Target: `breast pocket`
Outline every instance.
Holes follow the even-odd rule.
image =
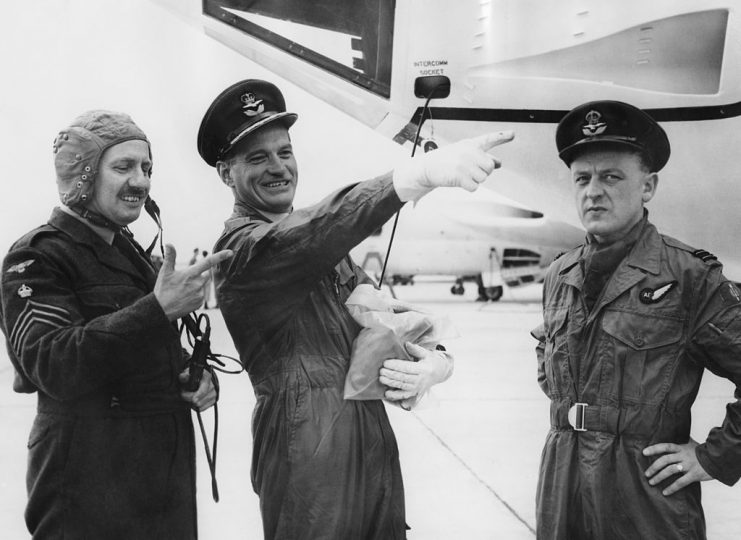
[[[573,385],[570,367],[568,341],[568,308],[551,311],[545,311],[544,316],[545,344],[544,355],[545,371],[551,398],[555,398],[567,395]]]
[[[79,300],[82,314],[85,320],[90,320],[96,317],[112,313],[132,304],[146,293],[138,288],[130,285],[114,284],[98,284],[81,288],[75,292]]]
[[[683,320],[674,318],[617,311],[606,311],[602,323],[602,328],[608,336],[603,352],[614,362],[615,379],[612,386],[617,397],[647,404],[658,404],[663,401],[670,385],[672,375],[679,360],[679,346],[682,336]]]

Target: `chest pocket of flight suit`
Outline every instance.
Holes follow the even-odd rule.
[[[678,361],[678,347],[682,334],[683,322],[677,319],[627,312],[606,310],[601,325],[608,337],[600,348],[601,360],[612,366],[614,374],[611,391],[615,396],[624,400],[648,404],[658,404],[663,401],[670,386],[672,374]]]
[[[551,399],[568,395],[573,385],[569,362],[569,353],[567,335],[568,308],[561,308],[553,311],[546,311],[544,315],[545,345],[544,353],[545,361],[545,370]]]

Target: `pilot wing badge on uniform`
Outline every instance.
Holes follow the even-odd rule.
[[[35,259],[30,259],[17,264],[10,267],[6,270],[6,273],[16,273],[20,274],[25,272],[26,268],[35,262]]]
[[[677,285],[678,281],[672,281],[664,285],[660,286],[655,289],[647,288],[642,289],[639,295],[639,300],[645,304],[655,304],[662,300],[667,294],[671,290]]]

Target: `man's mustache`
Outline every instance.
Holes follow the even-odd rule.
[[[141,188],[128,187],[123,189],[120,194],[122,196],[130,196],[144,198],[148,195],[148,190]]]

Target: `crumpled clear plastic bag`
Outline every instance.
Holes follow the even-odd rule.
[[[387,387],[379,382],[379,371],[386,359],[394,359],[415,360],[405,351],[404,342],[409,341],[431,350],[443,340],[459,336],[448,317],[426,312],[410,304],[394,299],[369,284],[361,284],[355,289],[346,302],[346,306],[355,320],[363,327],[353,343],[349,369],[345,380],[344,399],[363,400],[383,399]]]

